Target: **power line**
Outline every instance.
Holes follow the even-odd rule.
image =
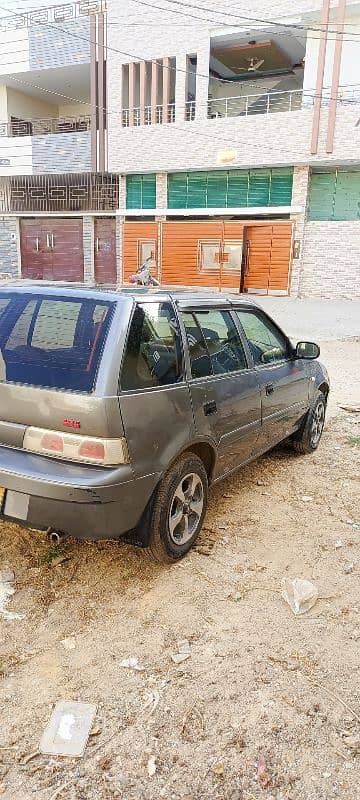
[[[69,100],[76,103],[82,103],[87,102],[82,99],[72,97],[56,90],[51,90],[36,84],[13,77],[12,80],[23,85],[27,85],[52,95],[61,97],[63,99]],[[222,147],[229,147],[229,142],[225,142],[210,134],[208,136],[204,133],[197,133],[197,135],[212,142],[219,142]],[[133,54],[129,54],[112,47],[105,45],[106,48],[122,55],[126,55],[131,58],[147,63],[147,60]],[[67,36],[69,35],[74,38],[83,40],[89,42],[88,38],[64,29],[58,26]],[[110,115],[116,115],[117,117],[121,117],[121,112],[117,111],[113,111],[102,106],[97,105],[96,108],[100,111],[105,111]],[[352,104],[356,102],[348,99],[347,101],[337,97],[335,98],[328,97],[327,100],[336,99],[336,102],[340,102],[348,104]],[[169,66],[166,68],[173,70],[187,73],[187,70]],[[234,83],[226,79],[216,78],[212,79],[218,81],[221,83]],[[317,96],[309,89],[309,96],[312,100]],[[200,73],[196,73],[196,76],[203,77],[209,80],[209,75],[203,75]],[[353,88],[358,87],[360,84],[348,84]],[[147,126],[134,126],[134,128],[141,127],[149,127]],[[221,102],[221,98],[216,98],[217,100]],[[307,96],[305,91],[302,96]],[[152,60],[156,62],[158,60],[154,59]],[[192,124],[190,120],[188,124]],[[12,13],[17,16],[13,11]],[[0,5],[0,8],[4,9]]]
[[[251,17],[232,13],[227,11],[214,9],[204,6],[199,6],[195,4],[188,3],[181,0],[165,0],[165,2],[188,9],[197,10],[203,12],[215,13],[228,18],[230,17],[238,20],[242,20],[281,27],[281,28],[298,29],[306,31],[325,32],[327,31],[337,33],[336,29],[332,31],[327,25],[325,28],[320,27],[300,25],[296,23],[284,23],[272,20],[255,17]],[[138,0],[131,0],[132,2],[139,3],[142,5],[152,5]],[[156,7],[163,11],[170,11],[170,9],[164,8]],[[355,36],[360,36],[360,34],[353,32]],[[185,15],[187,13],[181,12]]]

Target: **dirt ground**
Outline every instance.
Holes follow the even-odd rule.
[[[360,534],[359,471],[360,415],[340,410],[339,403],[360,402],[360,342],[354,340],[324,344],[322,356],[332,377],[332,394],[327,425],[320,448],[313,456],[299,457],[283,446],[237,473],[211,492],[209,510],[199,546],[174,567],[153,566],[142,551],[120,543],[79,543],[69,540],[54,552],[44,535],[9,524],[1,526],[0,567],[15,570],[16,592],[7,608],[26,614],[23,620],[0,620],[0,795],[8,800],[88,800],[116,798],[127,800],[206,800],[357,800],[360,796],[360,594]],[[37,754],[38,743],[55,701],[80,700],[97,704],[96,720],[84,756],[78,760]],[[318,585],[320,597],[309,613],[296,618],[280,594],[282,577],[307,578]],[[177,666],[170,658],[182,638],[190,641],[191,657]],[[120,667],[122,659],[137,656],[143,672]],[[155,761],[155,775],[149,776],[148,765]]]

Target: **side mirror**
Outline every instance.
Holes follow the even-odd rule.
[[[320,354],[320,348],[317,344],[312,342],[303,341],[297,343],[295,351],[295,357],[298,358],[310,360],[317,359]]]

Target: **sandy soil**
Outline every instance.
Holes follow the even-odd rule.
[[[212,491],[206,525],[196,550],[175,567],[154,566],[142,552],[120,543],[79,543],[69,540],[54,554],[45,536],[13,525],[2,525],[0,543],[0,569],[12,568],[16,576],[16,593],[7,608],[26,613],[24,620],[0,621],[0,795],[8,800],[89,800],[113,798],[151,800],[179,798],[190,800],[357,800],[360,796],[360,707],[359,684],[360,603],[359,590],[360,558],[359,457],[360,415],[340,410],[338,402],[359,402],[360,342],[325,343],[322,356],[332,376],[333,388],[328,422],[321,446],[314,456],[301,457],[282,447],[244,469]],[[90,701],[97,705],[97,719],[82,759],[52,758],[35,752],[54,703],[61,699]],[[305,577],[315,582],[321,595],[315,606],[303,617],[295,617],[280,595],[282,577]],[[178,666],[170,660],[179,639],[189,639],[192,657]],[[142,673],[119,666],[129,656],[138,657]],[[153,755],[157,772],[150,778],[147,764]],[[67,650],[61,640],[72,638],[75,649]]]

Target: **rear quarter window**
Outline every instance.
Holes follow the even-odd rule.
[[[47,388],[89,392],[93,390],[115,303],[95,299],[67,297],[47,297],[40,294],[30,295],[15,293],[6,297],[6,305],[2,312],[2,303],[5,298],[0,297],[0,341],[1,361],[0,380],[9,383],[18,383]]]

